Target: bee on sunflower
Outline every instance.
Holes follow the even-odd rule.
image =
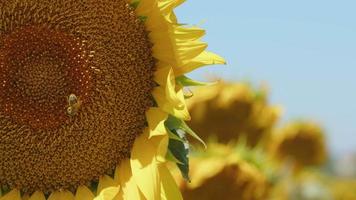
[[[9,0],[0,2],[0,185],[0,200],[80,200],[145,199],[149,200],[170,199],[181,199],[181,195],[166,165],[169,152],[174,156],[182,152],[169,145],[169,141],[179,132],[196,136],[183,121],[190,119],[183,90],[185,86],[196,85],[194,81],[185,76],[185,74],[205,65],[225,63],[224,59],[213,53],[206,51],[207,44],[199,40],[206,32],[198,27],[183,26],[178,22],[173,10],[184,0],[143,0],[139,1],[117,0]]]

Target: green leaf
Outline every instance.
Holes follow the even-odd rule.
[[[189,150],[189,145],[184,134],[182,135],[179,134],[175,131],[171,131],[183,140],[186,142],[183,142],[176,140],[173,139],[169,140],[169,146],[168,144],[169,151],[172,155],[178,162],[176,162],[177,165],[184,179],[185,179],[188,181],[190,181],[189,174],[189,156],[188,158]]]
[[[166,121],[165,124],[168,129],[172,131],[175,130],[181,130],[185,132],[200,142],[204,147],[206,149],[207,147],[205,143],[190,127],[182,120],[175,117],[171,115],[170,115]]]
[[[168,128],[167,127],[167,131],[170,139],[176,140],[184,143],[185,141],[174,133]]]
[[[166,159],[169,161],[179,164],[184,165],[184,163],[183,163],[176,158],[170,150],[167,151]]]
[[[211,83],[207,83],[196,81],[187,77],[188,76],[183,75],[176,78],[177,83],[183,86],[205,86],[210,84]]]

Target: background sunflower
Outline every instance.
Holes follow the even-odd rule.
[[[300,121],[288,124],[276,131],[274,135],[273,140],[270,147],[273,155],[281,162],[288,163],[295,167],[296,171],[297,170],[304,167],[317,166],[321,165],[326,162],[327,157],[327,153],[324,135],[322,128],[318,125],[314,123],[305,121]]]
[[[177,176],[178,182],[184,198],[188,200],[199,199],[210,200],[219,198],[229,200],[237,199],[246,200],[259,200],[266,199],[269,194],[270,186],[272,186],[272,177],[269,171],[268,161],[263,157],[262,152],[256,150],[252,150],[248,147],[241,144],[237,146],[230,146],[214,143],[208,143],[208,150],[204,151],[205,150],[194,151],[191,156],[191,182],[189,183],[183,180]]]
[[[193,91],[194,96],[188,100],[188,105],[193,119],[188,123],[192,128],[198,132],[203,139],[209,139],[213,138],[222,143],[227,143],[235,141],[241,138],[247,141],[247,145],[254,146],[264,140],[268,140],[272,128],[279,119],[282,109],[278,106],[273,106],[268,103],[268,92],[265,86],[255,89],[250,83],[232,83],[220,81],[218,83]]]

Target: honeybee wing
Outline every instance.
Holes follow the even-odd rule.
[[[74,94],[70,94],[68,97],[68,104],[71,106],[77,103],[78,101],[78,97]]]

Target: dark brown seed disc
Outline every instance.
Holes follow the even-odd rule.
[[[49,191],[60,189],[73,189],[82,184],[88,184],[115,167],[123,159],[128,158],[135,138],[140,134],[146,125],[145,112],[154,102],[150,92],[154,86],[153,75],[155,68],[155,61],[151,53],[151,44],[146,30],[139,18],[124,0],[9,0],[0,2],[0,185],[6,185],[30,193],[36,190]],[[73,93],[77,99],[75,104],[71,104],[67,99]]]

